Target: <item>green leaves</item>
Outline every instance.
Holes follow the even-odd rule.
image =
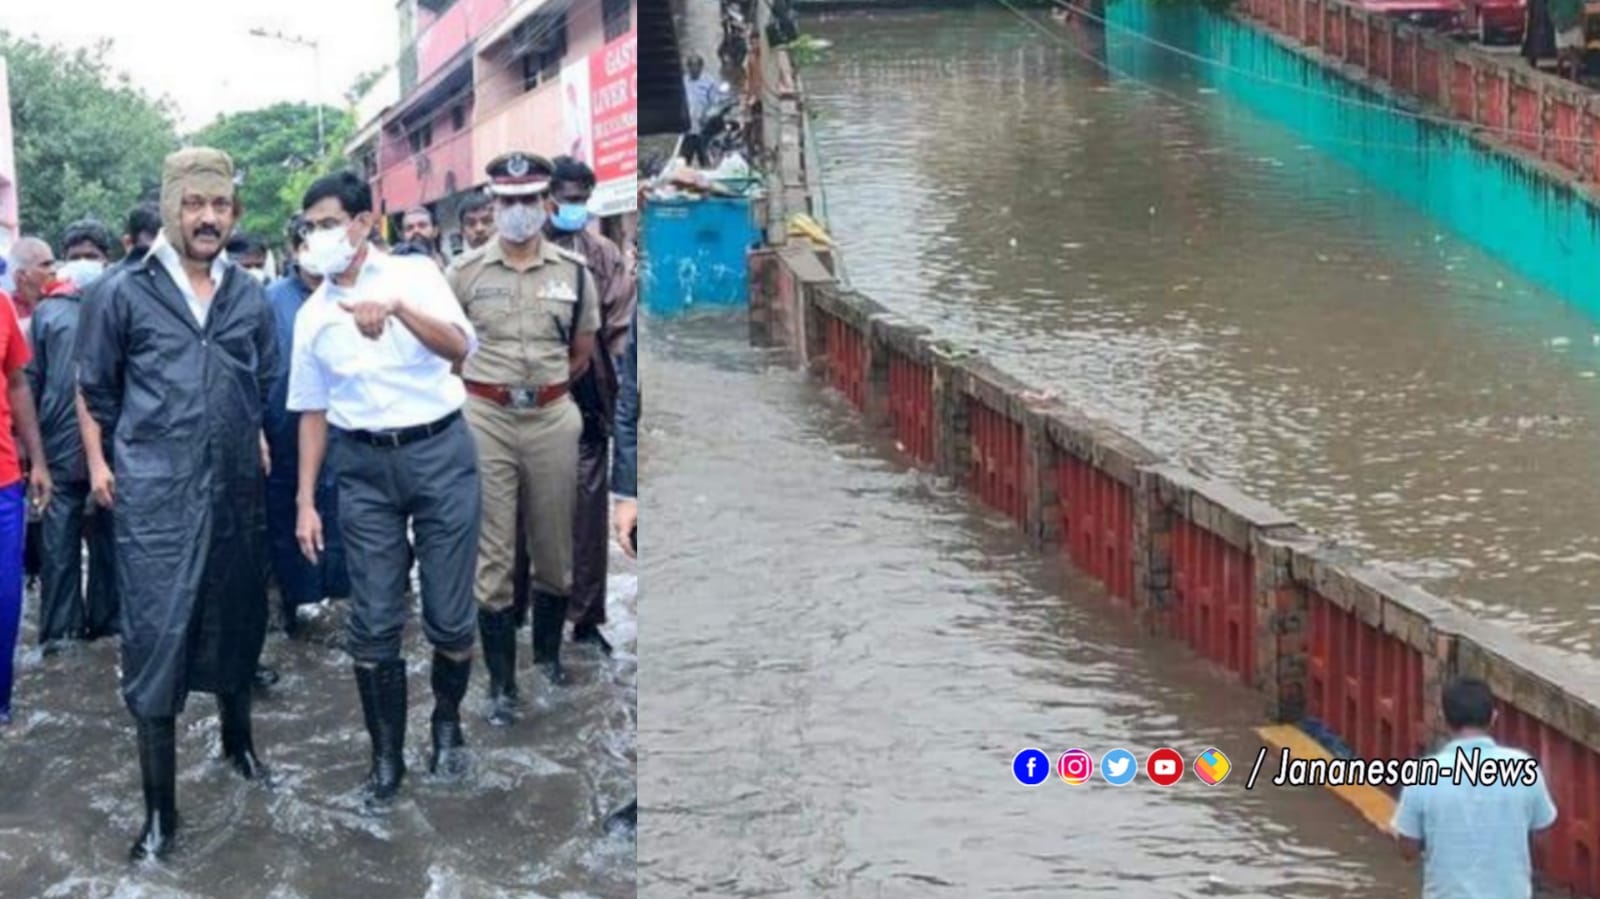
[[[0,52],[9,68],[22,232],[57,243],[67,224],[84,217],[98,218],[119,235],[129,210],[142,199],[158,199],[163,158],[180,145],[171,101],[152,98],[134,86],[126,74],[113,71],[105,64],[112,41],[73,51],[0,31]],[[227,151],[242,177],[240,192],[245,214],[237,229],[276,243],[312,180],[348,165],[341,152],[356,128],[352,113],[324,106],[326,146],[318,152],[316,107],[305,103],[282,103],[263,109],[222,116],[183,142]],[[352,90],[368,87],[382,72],[364,74]]]
[[[317,143],[317,113],[314,105],[283,102],[263,109],[224,115],[194,135],[193,143],[227,151],[241,177],[239,192],[244,216],[235,229],[276,243],[289,217],[298,210],[298,202],[305,188],[291,192],[290,185],[299,183],[301,174],[314,170],[321,174],[320,168],[328,154],[319,154]],[[342,148],[341,127],[348,114],[326,106],[323,113],[327,135],[327,150],[336,156]],[[315,175],[304,179],[306,186]]]
[[[92,49],[69,50],[24,39],[0,29],[0,55],[8,60],[22,231],[57,243],[67,223],[86,217],[96,217],[118,234],[129,210],[144,194],[158,191],[162,159],[178,145],[172,108],[166,100],[155,100],[133,87],[125,75],[111,72],[104,61],[111,43],[105,40]]]
[[[282,217],[278,222],[279,234],[289,216],[300,210],[301,200],[313,181],[322,176],[343,169],[354,169],[353,165],[343,154],[344,148],[355,134],[356,124],[353,113],[328,110],[326,117],[327,146],[323,156],[307,159],[305,165],[291,168],[287,177],[278,189],[277,198]]]

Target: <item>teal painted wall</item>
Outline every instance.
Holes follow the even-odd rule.
[[[1507,156],[1482,149],[1453,128],[1420,122],[1401,114],[1330,99],[1329,94],[1365,102],[1383,103],[1382,97],[1285,48],[1257,28],[1196,8],[1156,8],[1146,0],[1117,0],[1107,7],[1107,63],[1120,75],[1164,86],[1174,86],[1173,76],[1184,74],[1294,131],[1310,145],[1352,167],[1371,182],[1416,207],[1444,226],[1488,251],[1531,280],[1568,299],[1593,318],[1600,319],[1600,214],[1571,188]],[[1138,33],[1227,64],[1232,70],[1187,59],[1137,38]],[[1193,90],[1171,89],[1197,99]]]

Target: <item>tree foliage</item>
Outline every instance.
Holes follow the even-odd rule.
[[[353,167],[344,154],[344,148],[355,135],[356,123],[353,112],[346,111],[327,118],[327,147],[321,157],[311,160],[307,165],[293,170],[278,191],[279,205],[286,210],[285,217],[280,223],[280,229],[287,216],[300,210],[302,198],[313,182],[321,176]]]
[[[318,153],[317,114],[315,105],[299,103],[280,103],[262,109],[224,115],[194,135],[193,143],[222,150],[231,156],[242,181],[239,192],[244,214],[236,230],[272,241],[282,234],[285,222],[298,208],[298,202],[286,202],[286,189],[306,171],[318,168],[327,153]],[[324,107],[327,150],[336,153],[342,145],[341,127],[349,115],[331,107]]]
[[[159,190],[162,161],[178,144],[172,107],[166,100],[155,100],[133,86],[125,74],[112,72],[106,63],[111,41],[74,51],[25,39],[0,29],[0,54],[8,63],[22,233],[57,241],[68,223],[87,216],[98,218],[117,232],[129,209],[145,196]]]
[[[389,71],[392,65],[386,64],[375,69],[361,74],[354,79],[350,87],[345,93],[345,98],[351,106],[356,105]]]

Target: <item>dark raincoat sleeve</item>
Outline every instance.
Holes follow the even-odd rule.
[[[621,497],[637,498],[637,432],[640,409],[639,385],[637,363],[637,312],[629,326],[627,347],[619,371],[619,393],[616,414],[615,441],[612,478],[613,492]]]
[[[40,338],[41,330],[40,321],[41,317],[36,308],[35,315],[30,318],[28,342],[32,351],[31,359],[25,368],[26,379],[37,410],[42,396],[48,370],[46,363],[46,348]]]
[[[127,326],[120,286],[123,280],[120,273],[104,279],[84,297],[77,343],[78,385],[90,415],[109,436],[114,430],[122,410]]]
[[[269,408],[275,383],[283,373],[281,369],[287,362],[282,357],[278,343],[276,315],[273,306],[267,299],[261,288],[257,286],[259,315],[254,334],[258,362],[257,377],[261,408],[265,410]],[[263,414],[263,427],[266,422]]]

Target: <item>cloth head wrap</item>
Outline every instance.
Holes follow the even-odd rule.
[[[187,239],[182,227],[181,211],[183,198],[186,193],[198,193],[209,197],[234,195],[234,169],[232,161],[226,153],[212,148],[192,147],[174,152],[165,159],[161,190],[161,213],[164,235],[181,256],[188,256]],[[225,244],[231,234],[223,233],[219,242]]]

